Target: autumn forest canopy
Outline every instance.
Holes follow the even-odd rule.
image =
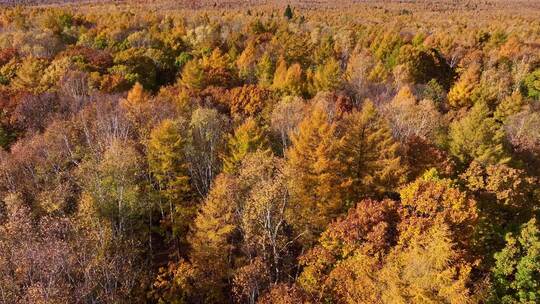
[[[165,1],[100,1],[47,5],[5,5],[18,1],[0,1],[0,303],[177,303],[315,304],[320,303],[450,303],[540,303],[540,8],[535,1],[368,1],[356,3],[295,1],[246,4],[237,0],[201,2],[194,6]]]

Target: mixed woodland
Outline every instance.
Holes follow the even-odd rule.
[[[391,2],[351,4],[344,9],[283,5],[189,8],[151,4],[88,4],[77,6],[0,6],[0,303],[247,303],[276,304],[311,303],[540,303],[540,10],[521,2],[486,5],[413,2]]]

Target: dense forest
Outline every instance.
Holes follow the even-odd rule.
[[[250,303],[273,304],[318,303],[540,303],[540,10],[533,1],[442,1],[364,2],[333,8],[320,5],[239,2],[216,1],[195,9],[171,2],[91,3],[77,6],[0,6],[0,303]]]

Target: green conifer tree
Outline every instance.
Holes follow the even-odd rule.
[[[293,12],[291,7],[289,6],[291,5],[287,5],[287,6],[284,13],[285,18],[287,18],[289,20],[293,18]]]
[[[463,164],[467,164],[474,160],[481,163],[490,164],[505,163],[510,160],[503,144],[504,137],[504,133],[501,127],[490,114],[488,107],[484,102],[477,102],[471,109],[467,116],[453,123],[450,128],[450,152]]]
[[[224,165],[224,172],[229,173],[234,173],[244,158],[250,153],[258,151],[265,151],[269,152],[269,143],[262,129],[258,125],[256,121],[252,118],[249,118],[235,130],[234,135],[229,136],[228,143],[228,152],[223,159]]]

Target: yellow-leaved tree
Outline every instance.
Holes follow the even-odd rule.
[[[234,173],[244,158],[250,153],[258,151],[263,151],[270,152],[269,143],[264,131],[253,118],[247,118],[246,121],[235,130],[233,135],[229,135],[227,146],[227,152],[223,160],[223,170],[227,173]]]
[[[468,68],[464,70],[460,77],[450,90],[448,94],[448,103],[452,106],[457,108],[458,107],[469,106],[473,104],[472,96],[475,89],[479,84],[480,80],[481,67],[479,64],[473,63]]]
[[[184,155],[187,142],[187,121],[165,119],[151,131],[149,139],[147,143],[147,148],[149,169],[156,182],[158,192],[161,197],[160,201],[163,209],[168,210],[168,221],[172,229],[173,235],[184,241],[189,225],[195,213],[195,207],[192,200],[190,180],[187,163]]]
[[[349,180],[342,178],[345,171],[345,164],[339,160],[339,153],[341,146],[341,140],[338,136],[336,124],[330,120],[324,108],[316,106],[312,111],[298,126],[298,132],[291,136],[292,145],[286,153],[289,178],[289,186],[293,202],[293,208],[295,215],[294,225],[298,233],[302,233],[307,243],[313,241],[326,226],[330,222],[344,211],[344,199],[345,191],[350,184]]]
[[[396,246],[389,254],[386,259],[385,264],[378,274],[380,287],[382,289],[380,303],[417,303],[421,304],[436,303],[446,303],[450,304],[471,303],[471,293],[467,286],[470,281],[471,265],[463,261],[460,257],[460,252],[450,236],[450,229],[443,224],[437,224],[421,234],[415,236],[409,240],[407,246]]]
[[[344,117],[342,125],[344,135],[341,150],[341,156],[346,168],[345,174],[351,183],[347,188],[347,202],[354,203],[362,198],[378,196],[386,192],[393,191],[395,187],[405,180],[406,169],[402,163],[398,151],[399,145],[393,138],[388,124],[379,113],[371,101],[366,100],[361,111],[354,110]]]

